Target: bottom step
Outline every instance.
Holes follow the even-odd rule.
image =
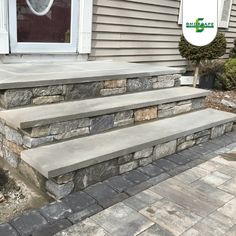
[[[71,181],[78,188],[83,188],[89,185],[100,181],[113,175],[117,175],[138,167],[149,163],[163,157],[174,153],[222,135],[226,132],[230,132],[233,128],[233,124],[236,120],[236,115],[211,109],[207,109],[190,113],[171,118],[139,125],[97,135],[91,136],[56,144],[23,151],[21,155],[22,160],[32,167],[48,179],[54,178],[55,183],[57,177],[68,173],[72,176]]]

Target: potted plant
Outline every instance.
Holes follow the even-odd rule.
[[[223,33],[218,33],[216,37],[213,42],[206,46],[199,47],[191,44],[182,36],[181,37],[179,44],[179,49],[181,56],[185,58],[195,65],[195,70],[193,83],[193,86],[196,87],[197,81],[199,74],[199,72],[200,64],[207,60],[211,60],[216,59],[224,55],[226,51],[226,41],[225,37]]]

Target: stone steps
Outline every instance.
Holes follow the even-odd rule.
[[[157,121],[155,121],[105,133],[81,138],[60,143],[23,151],[21,154],[22,161],[20,165],[30,167],[36,170],[37,176],[42,175],[44,180],[49,179],[46,183],[46,187],[50,194],[54,194],[64,188],[72,188],[81,189],[95,182],[99,182],[103,179],[126,172],[149,163],[163,157],[193,146],[224,134],[226,132],[230,132],[233,128],[233,124],[236,120],[236,115],[211,109],[206,109]],[[26,168],[23,168],[23,174],[27,175]],[[61,182],[64,178],[70,180],[67,182]]]
[[[93,62],[53,64],[36,64],[0,65],[0,71],[1,75],[0,80],[0,104],[5,109],[9,109],[23,106],[48,104],[74,100],[122,94],[133,92],[174,87],[180,78],[180,74],[185,70],[176,68],[160,67],[151,65],[131,63],[106,61],[104,62]]]
[[[164,118],[204,108],[204,99],[209,93],[209,91],[187,87],[178,87],[168,89],[151,91],[101,98],[92,99],[40,106],[0,111],[0,119],[4,120],[6,126],[14,130],[24,137],[23,146],[29,148],[44,144],[81,136],[99,133],[113,129],[136,124],[144,121]]]

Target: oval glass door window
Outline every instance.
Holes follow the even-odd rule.
[[[52,5],[54,1],[55,0],[26,0],[27,3],[32,12],[36,15],[41,16],[45,15],[49,12]]]
[[[71,0],[17,0],[17,42],[46,43],[70,43],[71,37]]]

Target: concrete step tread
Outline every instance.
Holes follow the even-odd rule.
[[[180,101],[207,96],[210,92],[206,90],[192,88],[190,87],[178,87],[162,90],[158,90],[122,95],[84,100],[47,105],[30,107],[11,110],[7,110],[0,112],[0,118],[4,119],[7,123],[9,125],[17,129],[22,129],[59,122],[88,117],[92,117],[116,112],[134,109],[178,101]]]
[[[211,109],[206,109],[174,117],[126,128],[105,133],[92,136],[85,137],[56,144],[41,147],[24,151],[21,154],[21,158],[27,163],[47,178],[51,178],[63,174],[105,161],[109,160],[162,143],[166,142],[207,129],[236,120],[236,115],[229,113]]]
[[[1,75],[0,82],[0,89],[7,89],[24,88],[66,84],[70,84],[108,80],[112,80],[129,78],[142,77],[155,76],[168,74],[183,73],[185,69],[179,68],[161,67],[159,66],[144,64],[122,62],[102,61],[90,62],[74,62],[62,63],[32,64],[28,63],[22,64],[16,64],[0,65],[0,71]]]

